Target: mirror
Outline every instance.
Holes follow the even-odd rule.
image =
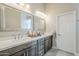
[[[34,30],[37,31],[45,32],[45,20],[39,17],[35,16],[34,17]]]
[[[0,32],[11,31],[27,31],[31,30],[38,31],[45,32],[45,20],[39,17],[35,16],[23,11],[19,10],[16,9],[5,5],[1,5],[3,6],[0,6],[0,16],[1,14],[0,19]]]
[[[28,30],[26,31],[33,30],[33,16],[30,14],[23,12],[21,12],[21,29],[24,30]]]
[[[5,6],[4,10],[3,14],[4,12],[4,16],[5,26],[4,31],[14,31],[15,29],[15,31],[20,29],[20,13],[21,15],[20,11],[17,10],[13,8],[7,7],[6,8]]]
[[[2,7],[1,11],[2,9],[1,13],[2,11],[1,16],[2,17],[0,21],[1,21],[0,27],[0,31],[18,31],[31,30],[33,29],[33,16],[32,15],[22,11],[16,9],[8,6],[2,5],[4,6],[0,6]]]

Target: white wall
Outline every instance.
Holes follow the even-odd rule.
[[[38,11],[45,12],[44,9],[44,4],[42,3],[30,3],[31,11],[34,15],[35,11]]]
[[[55,31],[56,29],[56,16],[61,13],[69,10],[73,10],[72,6],[68,4],[47,4],[46,7],[46,13],[48,16],[46,19],[46,30],[47,32],[51,31]]]

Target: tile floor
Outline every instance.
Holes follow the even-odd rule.
[[[67,52],[66,52],[62,50],[52,48],[52,49],[47,52],[44,56],[74,56],[74,54]]]

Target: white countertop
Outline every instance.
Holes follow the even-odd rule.
[[[28,37],[25,37],[21,39],[16,40],[18,39],[13,39],[0,41],[0,51],[8,49],[22,44],[32,42],[30,41],[38,40],[38,39],[46,37],[52,35],[54,33],[45,33],[44,35],[32,38]]]

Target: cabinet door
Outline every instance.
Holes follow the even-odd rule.
[[[45,38],[45,53],[50,49],[52,48],[52,36],[49,36]]]
[[[37,46],[38,44],[37,53],[38,51],[38,56],[40,56],[44,55],[44,39],[39,39],[38,42]]]
[[[47,39],[50,40],[48,42],[48,47],[49,45],[48,49],[51,49],[52,47],[52,36],[51,36]]]
[[[37,45],[33,45],[29,47],[26,49],[26,54],[24,55],[29,56],[36,56],[37,54]]]
[[[37,46],[38,44],[38,51],[42,50],[43,48],[44,50],[44,39],[39,39],[38,42]]]
[[[45,38],[45,52],[44,50],[45,54],[48,50],[49,45],[48,40],[49,39]]]

